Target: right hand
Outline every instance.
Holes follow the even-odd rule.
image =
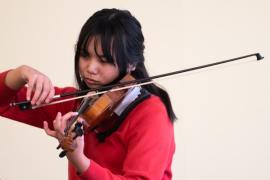
[[[21,76],[25,82],[28,86],[27,88],[26,99],[30,101],[32,105],[39,105],[42,103],[49,103],[52,99],[55,94],[54,86],[53,85],[51,81],[47,76],[35,69],[31,67],[25,65],[20,67],[21,69]]]

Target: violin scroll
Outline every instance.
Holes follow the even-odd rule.
[[[76,146],[74,146],[73,140],[74,140],[78,137],[83,135],[84,132],[82,128],[82,123],[78,122],[75,125],[75,127],[72,132],[68,132],[67,135],[65,135],[61,141],[59,146],[56,148],[59,149],[61,147],[63,150],[59,155],[60,158],[64,157],[64,155],[65,157],[67,152],[73,152],[75,150]],[[72,134],[75,133],[75,135]]]

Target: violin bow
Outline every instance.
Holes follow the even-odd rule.
[[[234,58],[216,62],[198,66],[193,67],[181,70],[171,72],[157,75],[140,79],[118,83],[111,85],[104,86],[100,88],[93,89],[81,90],[73,92],[60,94],[53,97],[53,101],[49,103],[45,103],[40,105],[36,105],[32,106],[30,101],[26,101],[16,102],[11,103],[10,106],[19,106],[20,110],[34,109],[42,107],[74,100],[103,94],[109,91],[111,91],[111,92],[120,90],[127,89],[138,86],[143,86],[145,85],[154,83],[153,79],[157,79],[160,78],[174,75],[192,71],[202,69],[209,67],[215,66],[231,62],[236,61],[250,57],[255,56],[257,61],[262,60],[264,57],[259,53],[254,53],[252,54],[251,54]],[[69,96],[76,96],[74,97],[65,99],[57,101],[57,100]],[[114,87],[118,87],[119,88],[114,88]],[[88,92],[93,92],[91,93]]]

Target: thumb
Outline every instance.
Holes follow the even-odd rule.
[[[44,129],[46,134],[52,137],[55,137],[56,139],[56,131],[51,130],[48,126],[48,123],[49,122],[45,121],[43,123],[43,129]]]

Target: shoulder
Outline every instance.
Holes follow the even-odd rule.
[[[162,131],[172,130],[173,129],[173,125],[169,118],[165,105],[159,97],[154,95],[151,95],[151,96],[143,101],[134,108],[128,115],[125,121],[129,121],[127,122],[130,130],[135,128],[140,129],[143,131],[149,131],[149,129],[153,129],[161,132]]]
[[[162,118],[168,118],[168,117],[165,105],[164,104],[161,99],[158,96],[152,95],[151,96],[140,103],[132,110],[131,115],[134,114],[138,115],[147,116],[149,115],[153,117],[154,116],[162,116]]]
[[[152,149],[158,147],[162,149],[168,149],[173,148],[172,146],[174,142],[174,129],[173,124],[170,120],[167,113],[165,106],[159,97],[152,95],[150,97],[139,104],[130,112],[124,121],[124,125],[122,127],[126,135],[126,141],[133,147],[139,143],[141,148],[143,147],[147,149]]]

